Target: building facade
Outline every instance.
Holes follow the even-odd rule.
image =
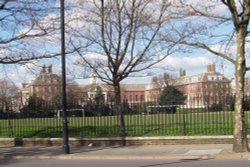
[[[35,96],[40,98],[46,101],[51,101],[57,98],[57,96],[60,96],[61,90],[61,78],[57,75],[52,73],[52,65],[47,66],[43,65],[39,75],[32,81],[28,84],[24,83],[23,85],[22,83],[22,88],[21,92],[22,96],[22,103],[23,105],[27,104],[28,100],[31,96]]]
[[[52,65],[47,66],[43,65],[40,74],[32,81],[28,84],[23,84],[21,90],[22,100],[22,105],[26,105],[28,103],[28,99],[33,96],[39,97],[45,101],[50,102],[55,100],[59,101],[61,94],[61,79],[59,75],[52,73]],[[77,105],[82,106],[87,105],[90,101],[94,102],[97,95],[100,90],[103,97],[104,103],[114,103],[114,91],[112,86],[102,83],[97,83],[97,75],[91,74],[90,80],[90,84],[81,84],[81,85],[74,83],[67,83],[67,97],[68,101],[72,102]],[[122,101],[125,101],[129,103],[140,103],[144,101],[145,95],[145,84],[121,84],[121,97]]]
[[[231,94],[230,80],[226,78],[223,74],[216,72],[215,64],[207,65],[207,72],[195,75],[190,76],[186,76],[185,70],[181,69],[180,72],[180,76],[176,79],[169,79],[169,80],[157,85],[152,84],[147,87],[146,94],[146,101],[155,101],[159,100],[160,93],[165,85],[170,85],[174,86],[186,96],[186,101],[185,103],[187,107],[204,107],[209,106],[213,104],[224,104]]]
[[[208,65],[207,72],[196,75],[190,76],[183,76],[177,79],[174,84],[187,98],[186,103],[187,106],[193,106],[204,107],[209,106],[215,104],[225,104],[225,103],[230,96],[231,95],[230,86],[230,80],[229,80],[223,75],[217,72],[214,64],[210,65]]]
[[[122,84],[121,87],[121,97],[122,101],[124,101],[130,104],[136,104],[141,103],[145,101],[145,92],[146,84]]]
[[[27,104],[30,97],[36,97],[43,100],[45,102],[49,104],[59,104],[61,103],[62,93],[62,86],[61,77],[58,75],[53,73],[52,70],[52,65],[48,65],[48,66],[43,65],[40,74],[32,81],[28,84],[22,84],[21,95],[21,101],[23,106]],[[82,106],[82,105],[87,98],[88,100],[87,94],[88,93],[84,92],[82,87],[75,83],[68,83],[66,87],[67,97],[67,101],[68,105],[78,106]]]
[[[147,84],[121,84],[121,99],[129,104],[137,104],[145,102],[159,102],[160,94],[164,87],[168,85],[173,85],[186,96],[186,101],[185,103],[187,107],[204,107],[209,106],[213,104],[224,104],[227,99],[231,94],[230,80],[226,78],[223,74],[216,72],[215,64],[207,65],[207,71],[203,73],[191,76],[187,76],[185,70],[181,69],[179,78],[173,79],[168,79],[168,80],[155,83]],[[52,101],[60,97],[61,91],[61,80],[60,76],[53,74],[51,65],[47,66],[44,65],[40,73],[36,79],[28,84],[23,84],[23,87],[21,91],[22,97],[22,103],[23,105],[27,104],[29,97],[34,96],[38,97],[46,101]],[[86,105],[89,101],[93,101],[101,89],[101,92],[105,103],[110,103],[114,102],[114,91],[112,86],[105,84],[97,82],[96,75],[92,75],[90,84],[85,84],[79,85],[75,83],[71,83],[67,84],[67,88],[68,98],[76,104],[80,106]]]

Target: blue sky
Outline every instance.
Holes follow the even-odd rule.
[[[154,68],[141,74],[145,77],[141,77],[133,78],[135,77],[128,78],[123,82],[132,83],[150,83],[152,76],[159,75],[165,72],[174,73],[178,75],[180,67],[181,68],[185,69],[187,75],[192,75],[204,72],[206,72],[208,64],[215,63],[217,71],[223,73],[230,79],[234,77],[234,69],[233,65],[228,62],[209,53],[201,50],[194,49],[189,53],[178,53],[170,56],[160,63]],[[1,65],[2,77],[7,77],[12,80],[18,85],[24,82],[28,82],[35,78],[35,76],[39,74],[40,68],[43,64],[53,64],[53,71],[58,74],[60,74],[61,66],[61,62],[60,57],[56,59],[35,61],[32,63],[20,66],[21,65],[4,65],[6,66]],[[76,72],[80,72],[85,73],[84,69],[74,66],[73,63],[75,59],[72,60],[68,58],[67,60],[68,73],[68,77],[73,76]],[[82,76],[78,76],[75,78],[77,82],[82,83],[86,83],[90,82],[88,78],[82,79],[78,79]],[[224,27],[220,29],[216,33],[224,32],[228,32],[233,27],[227,26],[229,27]],[[218,8],[221,9],[216,12],[223,13],[224,8]],[[247,62],[250,66],[249,60]],[[61,48],[56,48],[57,50]],[[231,49],[234,50],[234,48]]]
[[[205,55],[202,51],[200,55],[192,55],[183,57],[177,56],[170,56],[165,60],[159,64],[157,68],[149,70],[145,75],[145,77],[130,77],[124,80],[124,82],[129,83],[150,83],[152,76],[156,76],[165,72],[173,73],[177,75],[179,74],[179,69],[182,68],[186,70],[186,75],[192,75],[202,73],[207,71],[207,65],[211,63],[215,63],[217,71],[224,74],[229,79],[233,78],[233,65],[220,58],[213,56],[209,54]],[[19,86],[25,82],[27,83],[34,79],[39,73],[43,64],[53,64],[53,72],[60,75],[61,71],[61,65],[60,58],[56,59],[52,59],[36,61],[36,62],[21,66],[19,65],[13,65],[1,66],[2,77],[7,77],[12,80]],[[74,71],[81,71],[85,69],[78,67],[72,68],[72,63],[68,58],[66,61],[67,65],[66,65],[68,73],[67,77],[70,79],[74,75]],[[89,78],[79,78],[81,77],[73,78],[76,82],[86,84],[90,82]]]

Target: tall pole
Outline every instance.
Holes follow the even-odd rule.
[[[63,150],[65,154],[69,154],[70,152],[70,150],[68,142],[68,137],[69,139],[68,132],[68,124],[66,111],[67,109],[66,89],[66,73],[65,50],[65,22],[64,5],[64,0],[60,0],[61,8],[60,6],[61,20],[61,54],[62,72],[62,117],[63,117],[62,121],[63,125]]]

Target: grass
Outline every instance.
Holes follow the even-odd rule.
[[[193,113],[181,113],[179,112],[175,114],[163,114],[141,115],[135,115],[125,116],[126,128],[126,136],[154,136],[199,135],[232,135],[234,123],[233,125],[234,112],[215,112]],[[0,120],[0,137],[23,137],[27,138],[34,137],[62,137],[62,120],[58,118],[33,118],[31,119],[22,119]],[[70,137],[112,137],[119,136],[119,126],[117,126],[117,120],[116,116],[105,116],[101,117],[69,117],[69,131]],[[250,132],[250,113],[246,111],[246,120],[248,128],[248,132]]]

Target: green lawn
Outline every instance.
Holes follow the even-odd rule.
[[[138,115],[125,116],[126,128],[126,136],[146,136],[191,135],[231,135],[233,131],[233,122],[234,112],[209,112],[205,113],[188,113],[166,114]],[[22,119],[0,120],[0,137],[62,137],[62,132],[61,119],[57,118],[40,118],[34,119]],[[119,136],[119,126],[117,126],[117,121],[116,116],[104,116],[102,117],[73,117],[69,118],[69,129],[70,137],[110,137]],[[250,132],[250,113],[246,111],[246,122],[248,122],[248,132]]]

